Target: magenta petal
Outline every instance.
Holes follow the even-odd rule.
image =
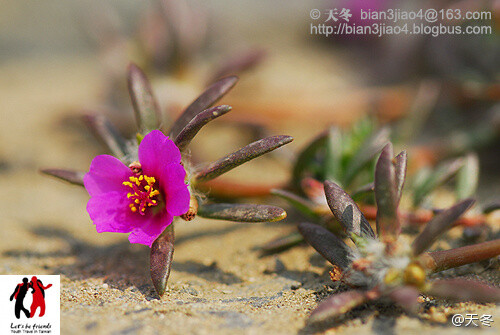
[[[174,216],[178,216],[186,213],[189,209],[190,195],[188,187],[185,183],[185,179],[186,173],[182,165],[178,164],[169,164],[164,167],[160,176],[161,187],[165,195],[166,208],[169,213]]]
[[[138,227],[145,225],[150,217],[148,216],[140,216],[139,214],[131,212],[129,206],[130,202],[125,193],[121,192],[109,192],[99,194],[90,198],[87,205],[87,210],[91,219],[96,226],[97,232],[111,232],[126,233],[130,232]]]
[[[171,224],[173,220],[173,216],[164,211],[162,213],[149,220],[148,224],[144,225],[137,229],[134,229],[129,236],[129,241],[132,243],[137,243],[147,245],[150,247],[153,243],[161,234],[167,226]]]
[[[175,143],[166,136],[160,130],[154,130],[146,135],[139,146],[138,153],[140,163],[145,174],[151,176],[159,176],[164,166],[174,163],[180,163],[181,159],[181,154]]]
[[[132,176],[132,171],[118,159],[109,155],[99,155],[92,160],[89,171],[83,178],[84,185],[90,196],[92,197],[99,194],[116,191],[123,191],[125,187],[122,183],[128,180],[129,176]]]

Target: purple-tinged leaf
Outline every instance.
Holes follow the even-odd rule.
[[[83,178],[86,172],[72,170],[60,169],[41,169],[40,172],[47,175],[52,176],[57,178],[75,185],[81,186],[85,185],[83,183]]]
[[[441,212],[428,222],[423,231],[415,239],[412,244],[412,250],[414,255],[418,255],[430,248],[435,241],[452,226],[453,223],[474,203],[474,199],[465,199],[459,203]]]
[[[187,107],[174,123],[169,133],[172,138],[176,138],[185,126],[200,112],[210,107],[223,97],[236,83],[239,79],[235,76],[230,76],[219,80],[210,86],[194,101]]]
[[[417,312],[419,307],[418,298],[420,294],[419,290],[412,286],[404,286],[400,287],[397,287],[391,291],[388,295],[390,299],[402,308],[407,312],[412,314]]]
[[[192,140],[201,129],[205,125],[216,118],[225,114],[230,111],[231,111],[232,107],[225,105],[210,108],[199,113],[186,125],[175,139],[175,143],[181,152],[186,149],[186,148]]]
[[[307,170],[317,153],[317,151],[325,145],[328,137],[328,132],[325,131],[312,140],[299,154],[296,159],[293,167],[292,176],[292,180],[296,188],[299,189],[301,188],[301,182],[304,177],[304,174]]]
[[[254,67],[262,62],[266,55],[265,50],[259,49],[253,49],[237,55],[233,55],[226,59],[224,63],[220,67],[211,77],[213,81],[218,79],[224,77],[231,75],[237,75],[245,71]]]
[[[128,151],[126,141],[119,133],[113,125],[104,116],[100,115],[88,114],[84,114],[84,120],[87,125],[98,139],[100,140],[107,146],[111,153],[121,160],[124,160],[127,155]]]
[[[377,214],[376,218],[377,226],[377,231],[379,238],[389,238],[395,241],[399,235],[401,228],[400,221],[398,215],[398,194],[395,170],[394,164],[392,163],[393,155],[392,143],[388,143],[383,149],[376,165],[375,172],[375,178],[374,182],[375,188],[375,198],[377,205]]]
[[[149,82],[145,74],[139,67],[132,63],[128,66],[128,87],[135,114],[136,120],[139,130],[143,135],[155,129],[158,129],[160,125],[160,118],[161,112]]]
[[[473,196],[476,192],[478,184],[479,178],[479,161],[478,156],[474,153],[470,153],[465,157],[463,166],[459,170],[457,175],[456,190],[456,196],[459,200],[467,198]]]
[[[274,136],[259,140],[248,145],[214,162],[205,167],[195,175],[196,182],[207,181],[215,178],[223,174],[244,163],[276,149],[290,142],[294,139],[289,136],[281,135],[279,136]]]
[[[349,185],[359,171],[361,169],[367,164],[374,159],[374,158],[386,144],[389,140],[389,135],[390,133],[389,128],[384,127],[374,134],[365,140],[361,146],[361,148],[354,156],[349,163],[345,170],[345,175],[343,179],[345,184],[345,185]]]
[[[277,189],[273,189],[270,193],[281,198],[285,200],[289,203],[295,208],[301,212],[305,215],[313,219],[318,219],[319,217],[315,210],[316,204],[307,199],[303,198],[285,190]]]
[[[341,239],[328,230],[318,225],[310,223],[301,223],[298,227],[299,231],[308,243],[310,245],[328,261],[332,264],[337,266],[342,270],[346,270],[351,262],[350,258],[351,250]]]
[[[431,296],[451,301],[458,301],[460,302],[471,301],[479,303],[496,303],[500,302],[500,289],[476,281],[460,279],[447,279],[445,280],[439,280],[433,281],[426,293]]]
[[[484,242],[477,244],[447,250],[431,252],[427,254],[423,254],[432,257],[425,263],[427,268],[435,272],[468,264],[485,260],[500,255],[500,239]]]
[[[325,320],[329,318],[334,318],[346,313],[356,307],[364,303],[367,299],[364,293],[360,291],[351,290],[346,292],[335,294],[320,303],[316,309],[311,313],[309,320],[311,322],[320,322]]]
[[[218,203],[216,204],[209,204],[200,206],[198,210],[198,216],[213,219],[246,222],[273,222],[282,220],[287,216],[286,211],[279,207],[267,205],[245,204],[230,204]]]
[[[301,234],[297,232],[290,233],[291,234],[277,238],[267,243],[261,247],[263,253],[270,254],[279,252],[284,251],[305,241]]]
[[[406,178],[407,166],[407,152],[405,151],[401,151],[394,159],[395,174],[397,189],[397,193],[398,205],[400,201],[402,196],[402,193]]]
[[[174,250],[174,224],[170,224],[165,230],[153,243],[150,252],[150,273],[153,284],[160,298],[164,295],[166,289],[171,267]]]
[[[375,238],[375,234],[372,229],[369,223],[364,216],[357,205],[345,191],[332,181],[325,181],[324,188],[328,204],[332,212],[339,222],[343,225],[344,229],[349,236],[352,233],[364,237]]]

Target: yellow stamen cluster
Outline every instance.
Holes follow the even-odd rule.
[[[132,201],[129,205],[131,211],[136,213],[139,209],[140,214],[144,215],[146,208],[157,205],[157,200],[153,199],[153,198],[161,193],[153,188],[156,181],[154,177],[149,177],[142,174],[138,176],[133,176],[129,177],[129,181],[122,182],[123,185],[128,186],[133,190],[127,194],[127,198],[128,198]]]

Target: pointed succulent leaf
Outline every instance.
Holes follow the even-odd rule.
[[[128,87],[133,106],[134,111],[139,130],[143,135],[155,129],[158,129],[160,125],[160,109],[148,80],[145,74],[139,67],[132,63],[129,65],[128,72]]]
[[[279,252],[284,251],[290,248],[303,242],[304,240],[303,236],[299,232],[294,232],[290,234],[273,240],[267,243],[261,247],[262,251],[266,254],[270,254]]]
[[[412,250],[414,255],[418,255],[430,248],[435,241],[452,226],[453,222],[457,220],[475,201],[472,199],[465,199],[459,203],[441,212],[428,222],[423,231],[415,239],[412,244]]]
[[[301,188],[301,182],[304,176],[304,172],[306,172],[317,153],[319,149],[325,146],[326,142],[327,142],[328,132],[323,132],[315,138],[301,151],[297,157],[293,168],[292,175],[292,180],[296,188],[299,189]]]
[[[215,204],[208,204],[200,206],[198,210],[198,215],[206,218],[224,220],[246,222],[273,222],[283,220],[286,216],[286,212],[282,208],[274,206],[250,204],[230,204],[219,203]]]
[[[311,314],[309,320],[311,322],[318,322],[325,321],[326,319],[338,317],[348,312],[354,308],[361,305],[368,300],[365,294],[361,291],[352,290],[350,291],[339,293],[332,296],[321,302],[315,310]]]
[[[375,179],[374,183],[375,187],[375,198],[377,205],[377,214],[376,218],[377,226],[377,231],[379,238],[384,237],[391,237],[394,241],[398,237],[401,228],[398,213],[398,194],[396,176],[394,164],[392,163],[393,155],[393,151],[392,144],[390,143],[384,147],[376,165],[375,174]]]
[[[371,161],[372,161],[389,140],[389,136],[390,132],[388,128],[382,128],[377,132],[373,135],[366,139],[363,143],[360,150],[356,153],[347,166],[345,170],[344,181],[344,185],[349,185],[359,171]]]
[[[192,140],[201,129],[205,125],[216,118],[225,114],[230,111],[231,111],[232,107],[225,105],[213,107],[203,111],[198,114],[183,128],[179,134],[175,139],[175,143],[181,152],[186,149],[186,148]]]
[[[407,152],[405,151],[401,151],[394,159],[395,174],[397,189],[397,193],[398,205],[400,201],[402,196],[402,193],[406,178],[407,166]]]
[[[488,241],[472,245],[446,250],[431,252],[423,256],[430,256],[427,262],[423,262],[429,270],[436,272],[476,262],[479,262],[491,258],[496,257],[500,255],[500,239],[495,239],[497,240]]]
[[[328,138],[326,147],[325,168],[324,175],[325,179],[337,181],[341,181],[342,165],[342,135],[340,129],[336,127],[330,127],[328,134]]]
[[[169,133],[172,138],[176,138],[183,128],[200,112],[210,107],[223,97],[236,83],[238,79],[236,76],[230,76],[219,80],[211,85],[194,101],[187,107],[174,123]]]
[[[332,181],[325,181],[324,188],[328,204],[332,212],[339,222],[343,225],[344,229],[348,235],[355,234],[364,237],[375,238],[375,234],[372,229],[369,223],[364,216],[357,205],[345,191]]]
[[[204,168],[195,175],[196,182],[207,181],[215,178],[223,174],[244,163],[276,149],[290,142],[294,139],[289,136],[281,135],[279,136],[274,136],[259,140],[248,145],[214,162]]]
[[[289,203],[295,208],[301,212],[305,215],[313,219],[317,219],[319,218],[318,214],[314,210],[316,205],[308,199],[303,198],[285,190],[277,189],[273,189],[270,193],[283,199]]]
[[[237,55],[233,55],[224,62],[214,73],[215,74],[210,77],[214,80],[231,75],[237,75],[245,71],[253,68],[262,62],[266,55],[265,50],[259,49],[253,49]]]
[[[301,223],[298,227],[299,231],[308,243],[310,245],[328,261],[334,265],[338,266],[342,270],[346,270],[351,262],[350,259],[351,249],[338,237],[326,229],[318,225],[310,223]]]
[[[153,243],[150,252],[150,273],[153,284],[160,298],[164,295],[166,289],[171,267],[174,250],[174,225],[170,224],[165,230]]]
[[[389,298],[402,308],[409,313],[416,313],[419,307],[418,298],[420,294],[419,290],[412,286],[403,286],[401,287],[397,287],[388,294]]]
[[[57,178],[75,185],[83,186],[83,178],[86,172],[80,171],[61,169],[41,169],[40,172],[47,175],[52,176]]]
[[[432,296],[447,300],[464,302],[467,301],[471,301],[479,303],[496,303],[500,302],[500,289],[476,281],[460,279],[444,279],[442,280],[437,280],[432,283],[426,293]]]
[[[107,118],[101,115],[93,114],[87,114],[83,117],[85,122],[97,138],[101,141],[107,146],[111,153],[121,160],[124,160],[128,153],[128,150],[126,140],[121,136],[117,130],[111,123]]]
[[[465,157],[463,165],[458,172],[457,176],[456,191],[456,195],[459,200],[467,198],[473,196],[476,192],[478,184],[479,178],[479,160],[476,154],[472,153]]]
[[[439,166],[436,170],[431,172],[421,180],[418,184],[414,185],[413,203],[414,207],[419,206],[425,198],[427,196],[438,187],[442,185],[455,175],[463,165],[463,159],[459,158],[450,162],[444,163]]]

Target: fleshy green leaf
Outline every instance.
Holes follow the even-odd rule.
[[[459,170],[463,164],[463,159],[460,158],[443,164],[439,165],[435,171],[422,172],[418,177],[415,182],[413,186],[414,191],[413,198],[413,203],[414,207],[419,206],[426,196],[427,196],[438,187],[442,185],[454,176]]]
[[[325,179],[334,181],[339,182],[341,181],[342,165],[342,135],[340,131],[337,127],[331,127],[329,130],[326,145],[325,169]]]
[[[465,157],[463,166],[459,170],[457,175],[456,192],[457,199],[461,200],[473,196],[476,192],[477,188],[479,179],[479,160],[476,154],[470,153]]]
[[[390,132],[388,128],[382,128],[377,132],[364,141],[362,145],[360,150],[356,153],[347,166],[345,170],[345,174],[343,180],[345,185],[349,185],[354,178],[361,169],[374,159],[377,154],[386,145],[389,140]]]
[[[299,154],[296,159],[293,169],[292,174],[292,178],[294,185],[297,189],[301,189],[301,182],[304,176],[304,172],[307,171],[314,158],[317,153],[317,151],[325,145],[328,137],[328,132],[323,132],[311,141]]]

